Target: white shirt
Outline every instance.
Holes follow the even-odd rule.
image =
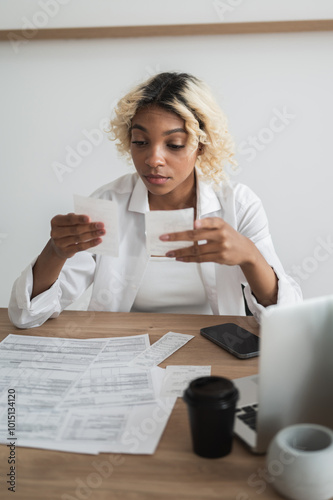
[[[173,258],[163,257],[150,257],[148,263],[145,273],[134,302],[131,311],[136,312],[179,313],[194,314],[212,314],[212,312],[202,279],[200,265],[193,262],[188,263],[177,261]]]
[[[119,248],[119,257],[93,255],[87,252],[79,252],[73,257],[67,260],[57,280],[48,290],[30,300],[33,285],[32,268],[36,259],[28,266],[14,283],[8,311],[11,320],[18,328],[29,328],[41,325],[49,318],[57,317],[61,311],[72,303],[93,283],[92,292],[88,310],[130,312],[149,261],[145,243],[145,214],[149,209],[147,189],[137,173],[126,175],[98,189],[91,197],[117,201],[118,206],[120,235]],[[278,277],[278,304],[287,304],[299,301],[303,298],[299,285],[285,273],[281,263],[276,254],[269,231],[267,218],[259,198],[245,185],[224,183],[216,191],[209,185],[199,180],[197,184],[198,218],[213,217],[221,217],[237,231],[252,240]],[[249,308],[258,321],[264,307],[258,303],[253,295],[239,266],[229,266],[209,262],[200,264],[202,278],[212,313],[219,315],[245,315],[245,310],[241,284],[245,285],[244,293]]]

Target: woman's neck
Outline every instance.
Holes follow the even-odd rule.
[[[196,194],[195,192],[188,197],[184,197],[180,200],[169,199],[164,199],[164,197],[158,196],[150,196],[149,192],[149,204],[150,210],[176,210],[188,208],[196,208]]]
[[[193,208],[196,210],[197,199],[196,190],[196,179],[194,179],[194,184],[186,191],[177,192],[173,191],[165,195],[155,195],[149,192],[148,195],[150,210],[176,210],[188,208]]]

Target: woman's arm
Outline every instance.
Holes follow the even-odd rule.
[[[238,232],[234,229],[221,218],[215,217],[195,220],[194,230],[190,231],[169,234],[160,236],[161,240],[170,241],[180,241],[189,240],[194,242],[193,246],[166,253],[168,257],[174,257],[178,260],[186,262],[213,262],[230,266],[235,265],[239,265],[243,272],[257,300],[261,305],[265,306],[276,304],[278,291],[278,280],[274,271],[251,240]],[[206,240],[206,243],[198,245],[198,241]]]
[[[57,279],[67,259],[63,259],[58,256],[54,251],[52,247],[52,243],[50,239],[49,241],[38,258],[33,268],[33,286],[31,295],[30,299],[32,299],[41,293],[49,289]]]
[[[61,312],[65,308],[80,296],[90,285],[93,279],[95,271],[95,260],[92,255],[81,251],[99,244],[102,239],[97,235],[105,232],[102,223],[91,223],[89,217],[70,214],[57,216],[51,220],[51,238],[36,261],[25,269],[14,283],[8,307],[8,314],[13,324],[19,328],[29,328],[39,326],[52,317],[57,317]]]
[[[253,294],[256,298],[257,302],[265,307],[272,305],[277,303],[278,291],[278,279],[274,271],[259,251],[252,241],[248,239],[248,241],[253,248],[252,259],[247,263],[240,265]]]

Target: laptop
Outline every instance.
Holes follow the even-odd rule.
[[[271,440],[280,429],[298,423],[314,423],[333,428],[333,295],[308,300],[292,305],[271,307],[262,314],[260,331],[261,343],[259,363],[259,375],[234,379],[235,384],[239,390],[240,396],[236,411],[234,432],[256,453],[265,453]]]

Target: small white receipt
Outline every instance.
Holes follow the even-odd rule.
[[[170,365],[166,367],[166,371],[164,380],[161,392],[159,397],[182,397],[184,391],[188,386],[191,381],[199,377],[205,376],[209,376],[211,373],[211,366],[198,366],[176,365]]]
[[[164,256],[169,251],[194,245],[192,241],[173,241],[169,242],[160,240],[159,237],[163,234],[171,233],[189,230],[193,230],[194,218],[194,209],[192,208],[168,211],[154,211],[146,212],[145,216],[146,226],[146,234],[147,250],[149,255],[160,256]]]
[[[150,368],[159,364],[184,345],[194,337],[191,335],[172,332],[169,332],[151,346],[141,353],[128,364],[133,365],[144,368]]]
[[[114,257],[118,257],[118,248],[119,244],[118,229],[118,221],[117,204],[111,200],[97,199],[82,196],[74,194],[74,210],[76,214],[88,215],[91,218],[92,222],[103,222],[105,227],[106,234],[102,238],[103,241],[99,245],[88,250],[91,253],[103,255],[109,255]]]

